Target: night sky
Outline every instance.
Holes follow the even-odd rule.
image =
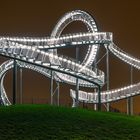
[[[127,1],[129,0],[107,0],[103,1],[99,0],[39,0],[4,0],[0,2],[0,36],[30,36],[45,37],[50,35],[53,28],[61,16],[63,16],[66,12],[78,9],[86,11],[92,15],[96,21],[99,31],[109,32],[113,32],[113,39],[116,45],[125,51],[138,58],[139,58],[140,48],[140,43],[139,45],[140,37],[140,0]],[[34,72],[28,70],[24,70],[23,73],[23,100],[27,103],[37,103],[41,102],[48,103],[50,102],[49,91],[49,85],[50,87],[49,79],[45,77]],[[125,86],[130,84],[130,66],[124,63],[111,54],[110,55],[110,88],[116,88]],[[71,100],[69,96],[69,87],[74,88],[73,86],[69,86],[65,84],[66,85],[61,85],[60,92],[60,104],[67,105],[71,105]],[[72,33],[86,31],[85,27],[82,23],[76,22],[78,23],[73,23],[66,28],[63,33]],[[12,95],[12,75],[11,71],[6,75],[5,86],[9,97],[13,96]],[[75,48],[71,49],[62,49],[58,50],[59,53],[70,56],[71,57],[75,57]],[[126,112],[126,99],[111,105],[115,107],[117,106],[122,112]],[[140,101],[139,103],[140,97],[138,96],[134,98],[134,106],[135,112],[140,113]],[[133,83],[139,82],[140,71],[134,69],[133,74]],[[105,59],[99,65],[99,69],[104,70],[105,66]],[[99,51],[98,60],[103,53],[104,53],[104,49],[102,47]],[[80,49],[81,55],[81,60],[85,53],[85,49]],[[1,63],[7,59],[1,57],[0,59]],[[19,95],[19,87],[17,92]],[[94,89],[90,89],[91,92]]]

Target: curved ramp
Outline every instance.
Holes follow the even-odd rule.
[[[138,84],[135,84],[120,88],[107,91],[105,91],[101,92],[101,103],[106,103],[115,101],[123,99],[130,97],[135,96],[140,94],[140,83],[136,83]],[[140,68],[140,59],[138,59],[132,56],[125,52],[121,49],[118,47],[117,47],[113,42],[109,44],[108,48],[116,57],[120,59],[124,62],[134,67],[139,70]],[[96,93],[91,93],[79,90],[79,101],[84,101],[88,103],[98,103],[98,94]],[[75,91],[71,89],[70,92],[70,96],[72,97],[73,101],[73,106],[75,106],[76,93]]]

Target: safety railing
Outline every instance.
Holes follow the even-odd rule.
[[[121,88],[108,91],[101,92],[101,102],[104,103],[110,102],[122,99],[133,96],[140,94],[140,83],[138,83],[136,84],[124,87]],[[85,101],[89,103],[98,103],[98,93],[94,92],[96,93],[91,93],[79,90],[79,101]],[[76,91],[74,90],[70,90],[70,94],[72,98],[76,99]]]
[[[42,49],[49,48],[53,49],[54,48],[63,47],[69,45],[87,44],[95,44],[106,43],[110,43],[112,40],[112,33],[108,32],[101,32],[96,33],[96,32],[94,33],[84,33],[70,34],[66,34],[59,37],[54,37],[50,38],[50,37],[43,38],[19,37],[0,37],[2,39],[9,42],[14,45],[16,43],[17,45],[21,45],[32,46]]]
[[[111,43],[109,46],[109,50],[115,55],[119,58],[127,63],[132,66],[138,69],[140,69],[140,59],[138,59],[125,52],[114,44],[115,43]]]

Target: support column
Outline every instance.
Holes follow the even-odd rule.
[[[96,71],[97,67],[97,55],[96,55],[93,65],[93,66],[95,69]],[[97,110],[98,105],[95,103],[94,106],[94,110]],[[97,93],[97,89],[95,87],[94,90],[94,94]]]
[[[95,102],[94,106],[94,110],[97,110],[97,104]],[[97,93],[96,87],[94,90],[94,94]]]
[[[106,74],[107,72],[106,77],[107,87],[107,91],[109,91],[109,51],[107,46],[106,48],[106,53],[107,51],[106,60]],[[110,103],[107,103],[107,111],[109,111],[110,107]],[[107,93],[107,102],[109,99],[109,95]]]
[[[59,93],[60,85],[58,81],[57,86],[57,104],[59,107],[60,99],[60,91]]]
[[[127,100],[127,115],[133,115],[133,104],[132,106],[133,102],[133,97],[128,97]]]
[[[101,111],[101,88],[102,87],[98,86],[98,111]]]
[[[79,105],[79,79],[77,77],[76,82],[76,107],[80,106]]]
[[[133,97],[128,97],[127,100],[127,115],[133,115]],[[130,77],[131,85],[133,84],[133,67],[131,65],[130,73]],[[130,92],[131,92],[131,91],[130,90]]]
[[[20,88],[20,104],[24,103],[23,102],[23,82],[22,73],[23,71],[21,67],[19,68],[20,74],[20,82],[19,80],[20,84],[19,82],[20,86],[19,84]]]
[[[51,76],[50,87],[50,91],[51,101],[51,105],[53,105],[53,71],[51,71]]]
[[[13,66],[14,64],[13,71],[13,105],[17,104],[16,103],[16,98],[17,84],[17,63],[15,59],[14,60]]]
[[[79,79],[77,77],[76,82],[76,107],[80,106],[79,105]],[[76,58],[78,64],[79,58],[79,47],[77,45],[76,50]]]

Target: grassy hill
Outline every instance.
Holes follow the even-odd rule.
[[[74,109],[62,107],[58,107],[45,105],[15,105],[17,106],[0,107],[0,140],[25,140],[23,139],[32,140],[46,140],[50,139],[55,140],[53,139],[76,140],[117,140],[128,140],[126,139],[135,140],[140,140],[140,117],[132,117],[124,115],[112,113],[102,112],[98,112],[89,110],[81,109]]]

